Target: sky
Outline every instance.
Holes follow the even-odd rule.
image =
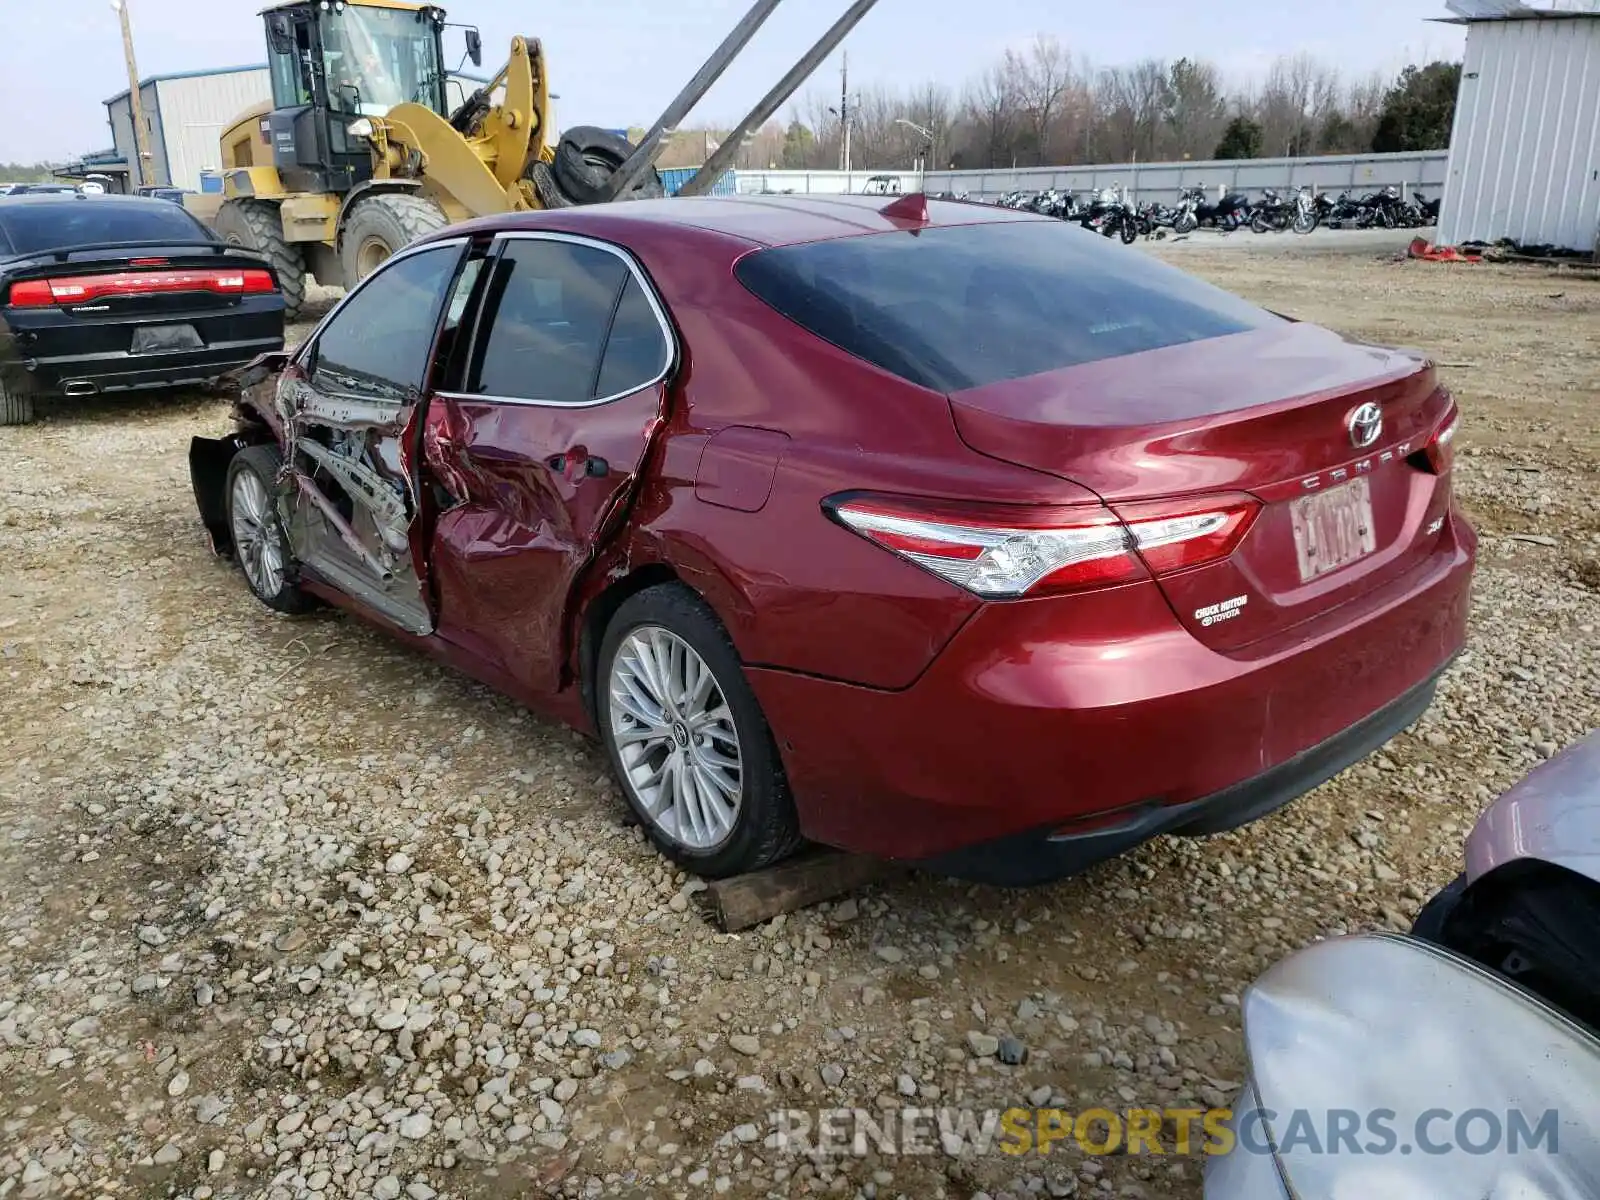
[[[1211,59],[1234,81],[1258,77],[1278,55],[1308,52],[1354,76],[1436,57],[1459,57],[1461,30],[1427,21],[1447,15],[1443,0],[1345,0],[1313,6],[1308,0],[1141,0],[1134,4],[1069,4],[1059,0],[880,0],[846,41],[853,87],[877,82],[905,88],[932,79],[957,87],[1010,47],[1021,47],[1044,32],[1101,66],[1153,57]],[[451,21],[477,24],[484,36],[486,74],[499,65],[514,33],[543,39],[557,102],[556,125],[648,125],[750,5],[750,0],[444,0]],[[61,160],[112,144],[103,101],[127,87],[118,20],[108,0],[0,0],[0,161]],[[265,62],[261,0],[130,0],[140,76]],[[792,0],[780,7],[686,123],[732,124],[847,7],[847,0]],[[804,87],[838,90],[839,55],[835,54]],[[461,30],[446,30],[447,57],[453,65],[462,53]]]

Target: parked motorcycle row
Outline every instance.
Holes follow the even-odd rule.
[[[1119,183],[1084,197],[1052,188],[1037,192],[1011,191],[994,202],[999,206],[1037,212],[1080,224],[1085,228],[1130,244],[1140,237],[1165,237],[1168,231],[1182,236],[1205,228],[1224,234],[1247,228],[1256,233],[1291,231],[1306,235],[1322,225],[1332,229],[1419,228],[1437,223],[1440,202],[1413,192],[1409,200],[1393,185],[1357,197],[1347,190],[1335,198],[1304,185],[1285,195],[1268,188],[1255,200],[1242,191],[1229,191],[1215,199],[1204,185],[1181,188],[1177,203],[1169,206],[1154,201],[1136,206]]]

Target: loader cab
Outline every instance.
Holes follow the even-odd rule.
[[[272,160],[288,192],[347,192],[372,176],[372,151],[359,122],[384,115],[399,104],[413,102],[447,116],[442,35],[446,16],[441,8],[389,0],[355,4],[346,0],[303,0],[264,11],[274,109],[262,122]]]

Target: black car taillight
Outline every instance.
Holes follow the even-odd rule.
[[[111,297],[202,291],[226,296],[270,293],[276,289],[270,272],[260,269],[200,269],[193,270],[123,272],[22,281],[11,286],[7,300],[8,307],[21,308],[82,304]]]

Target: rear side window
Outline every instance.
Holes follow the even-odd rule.
[[[0,204],[0,228],[14,253],[21,254],[107,243],[130,242],[190,242],[215,240],[190,213],[170,202],[151,199],[139,204],[85,198],[50,202],[17,202]]]
[[[604,344],[625,283],[632,277],[625,262],[616,255],[592,246],[543,239],[511,241],[494,267],[484,308],[486,336],[481,338],[474,354],[466,391],[472,394],[562,404],[586,403],[595,397]]]
[[[754,294],[793,321],[852,354],[915,383],[948,393],[1077,365],[1260,328],[1282,319],[1125,246],[1058,221],[1027,221],[866,235],[757,251],[739,261],[735,274]]]
[[[617,309],[603,358],[596,393],[598,397],[619,396],[636,390],[657,378],[666,367],[670,350],[658,318],[638,280],[630,275]]]

